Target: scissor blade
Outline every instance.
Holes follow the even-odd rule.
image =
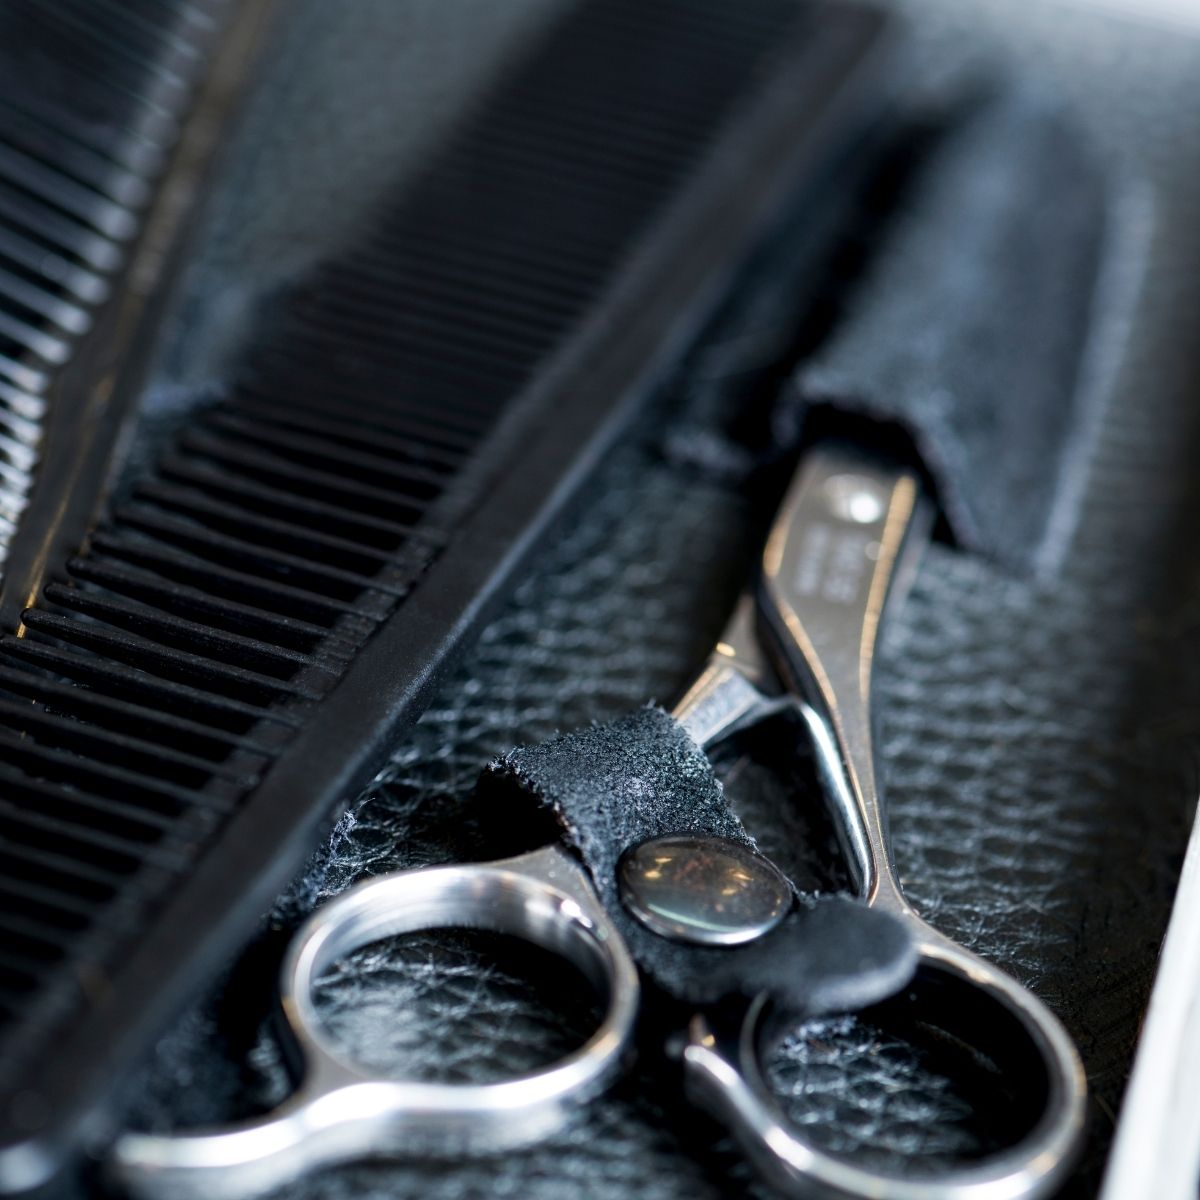
[[[768,694],[772,679],[756,633],[756,610],[753,594],[748,591],[741,596],[730,620],[703,670],[671,713],[701,747],[708,747],[736,730],[761,720],[778,706]]]
[[[932,526],[932,507],[922,496],[916,474],[848,445],[822,442],[807,454],[786,497],[765,548],[759,597],[760,612],[774,662],[784,682],[811,703],[817,755],[841,818],[839,826],[863,895],[877,900],[885,890],[897,906],[905,904],[894,880],[874,765],[870,696],[873,665],[885,604],[904,588]]]
[[[700,746],[708,746],[796,701],[797,690],[818,702],[823,718],[840,714],[850,697],[840,680],[868,680],[883,596],[901,591],[915,554],[899,552],[922,545],[932,521],[932,509],[921,497],[915,476],[854,448],[836,443],[821,443],[806,453],[774,521],[764,552],[760,585],[744,593],[706,666],[672,712]],[[765,617],[776,655],[768,657],[759,635],[760,617]],[[780,697],[779,673],[786,674],[794,692]],[[802,630],[800,613],[812,626],[812,634]],[[821,684],[832,677],[837,681],[832,688]],[[820,696],[810,696],[814,679]]]
[[[1132,1073],[1121,1112],[1100,1200],[1195,1200],[1200,1190],[1200,1109],[1195,1093],[1200,1071],[1200,819],[1193,828]]]
[[[837,442],[816,446],[805,458],[769,536],[763,559],[761,610],[772,633],[779,668],[814,701],[821,700],[827,710],[842,709],[859,695],[864,701],[885,601],[897,602],[908,572],[903,569],[928,538],[932,514],[914,473]]]

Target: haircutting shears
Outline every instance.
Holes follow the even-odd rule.
[[[113,1150],[115,1174],[129,1189],[146,1196],[232,1197],[265,1190],[324,1164],[366,1155],[445,1156],[498,1151],[543,1139],[619,1073],[630,1046],[640,998],[637,969],[581,866],[560,847],[552,846],[493,863],[415,869],[362,882],[319,910],[298,932],[284,963],[280,987],[283,1013],[306,1070],[296,1095],[267,1117],[227,1131],[170,1136],[126,1134]],[[767,540],[759,574],[702,673],[675,710],[675,716],[704,748],[782,708],[793,708],[806,727],[860,898],[908,923],[919,954],[919,990],[929,997],[931,1019],[1017,1080],[1030,1109],[1013,1145],[955,1170],[888,1176],[821,1150],[782,1118],[762,1069],[764,1006],[755,1004],[732,1039],[713,1029],[703,1014],[691,1020],[682,1054],[687,1093],[729,1126],[766,1179],[788,1195],[906,1200],[1016,1200],[1048,1194],[1070,1166],[1083,1128],[1085,1081],[1077,1051],[1055,1015],[1014,979],[931,928],[908,906],[895,873],[873,751],[871,673],[886,601],[894,601],[930,531],[931,514],[915,474],[840,443],[821,443],[806,453]],[[312,993],[316,979],[336,958],[371,942],[406,932],[452,926],[494,930],[533,941],[574,963],[594,983],[605,1003],[602,1021],[582,1048],[540,1071],[495,1084],[451,1085],[382,1078],[350,1060],[319,1021]]]

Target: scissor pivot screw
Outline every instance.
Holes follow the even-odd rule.
[[[736,945],[754,940],[776,925],[791,907],[792,894],[788,882],[769,861],[745,845],[724,838],[708,836],[669,836],[647,841],[627,851],[618,867],[621,898],[628,911],[651,931],[671,939],[705,945]]]

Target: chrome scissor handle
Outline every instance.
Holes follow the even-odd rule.
[[[910,1161],[901,1174],[861,1166],[814,1143],[784,1117],[768,1083],[764,1066],[766,1007],[761,1001],[751,1009],[736,1037],[724,1040],[702,1015],[692,1020],[683,1054],[687,1095],[731,1129],[761,1175],[784,1195],[813,1200],[1027,1200],[1053,1193],[1073,1161],[1080,1135],[1084,1089],[1075,1049],[1056,1018],[1031,994],[1008,975],[932,931],[932,938],[923,945],[913,995],[924,1019],[930,1017],[927,988],[942,989],[940,1011],[951,1017],[946,1030],[997,1063],[1007,1079],[1017,1081],[1016,1105],[1031,1104],[1034,1116],[1014,1145],[954,1168],[923,1172]]]
[[[540,1141],[555,1132],[577,1107],[596,1096],[620,1068],[630,1044],[639,1001],[639,980],[634,964],[582,869],[561,848],[550,846],[513,858],[489,863],[405,871],[362,882],[316,912],[296,935],[281,971],[282,1012],[305,1071],[299,1089],[286,1103],[263,1118],[223,1130],[182,1135],[125,1134],[115,1145],[110,1167],[118,1182],[135,1195],[186,1200],[222,1200],[255,1195],[337,1162],[386,1154],[448,1158],[500,1151]],[[582,1047],[543,1069],[496,1083],[459,1085],[398,1080],[370,1072],[348,1057],[322,1025],[314,1000],[315,981],[338,958],[372,942],[403,933],[447,927],[480,929],[516,936],[549,950],[576,965],[602,995],[606,1008],[600,1024]]]
[[[762,1076],[755,1032],[748,1026],[735,1055],[723,1054],[706,1031],[695,1032],[686,1057],[690,1088],[739,1134],[764,1173],[795,1195],[844,1198],[893,1197],[897,1200],[1025,1200],[1048,1193],[1069,1169],[1082,1136],[1086,1085],[1080,1058],[1062,1025],[1046,1006],[1008,975],[933,930],[910,908],[896,876],[874,755],[871,700],[872,668],[885,604],[903,580],[932,523],[915,475],[843,447],[825,444],[810,453],[783,504],[765,551],[758,606],[775,665],[792,691],[807,698],[798,706],[809,730],[818,766],[862,898],[910,923],[926,985],[954,991],[959,999],[946,1008],[965,1042],[985,1052],[993,1045],[1001,1066],[1015,1064],[1039,1111],[1013,1146],[948,1175],[888,1177],[835,1158],[809,1144],[782,1122]]]

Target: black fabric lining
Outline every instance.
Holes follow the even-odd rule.
[[[1087,146],[1055,100],[1023,85],[966,94],[878,134],[873,150],[862,149],[824,196],[825,210],[800,209],[764,250],[755,273],[717,319],[685,374],[680,392],[687,416],[663,441],[668,459],[740,485],[831,424],[872,425],[902,453],[912,448],[935,493],[949,534],[956,543],[1025,575],[1037,564],[1054,498],[1069,467],[1063,451],[1078,425],[1076,385],[1105,237],[1106,187]]]

